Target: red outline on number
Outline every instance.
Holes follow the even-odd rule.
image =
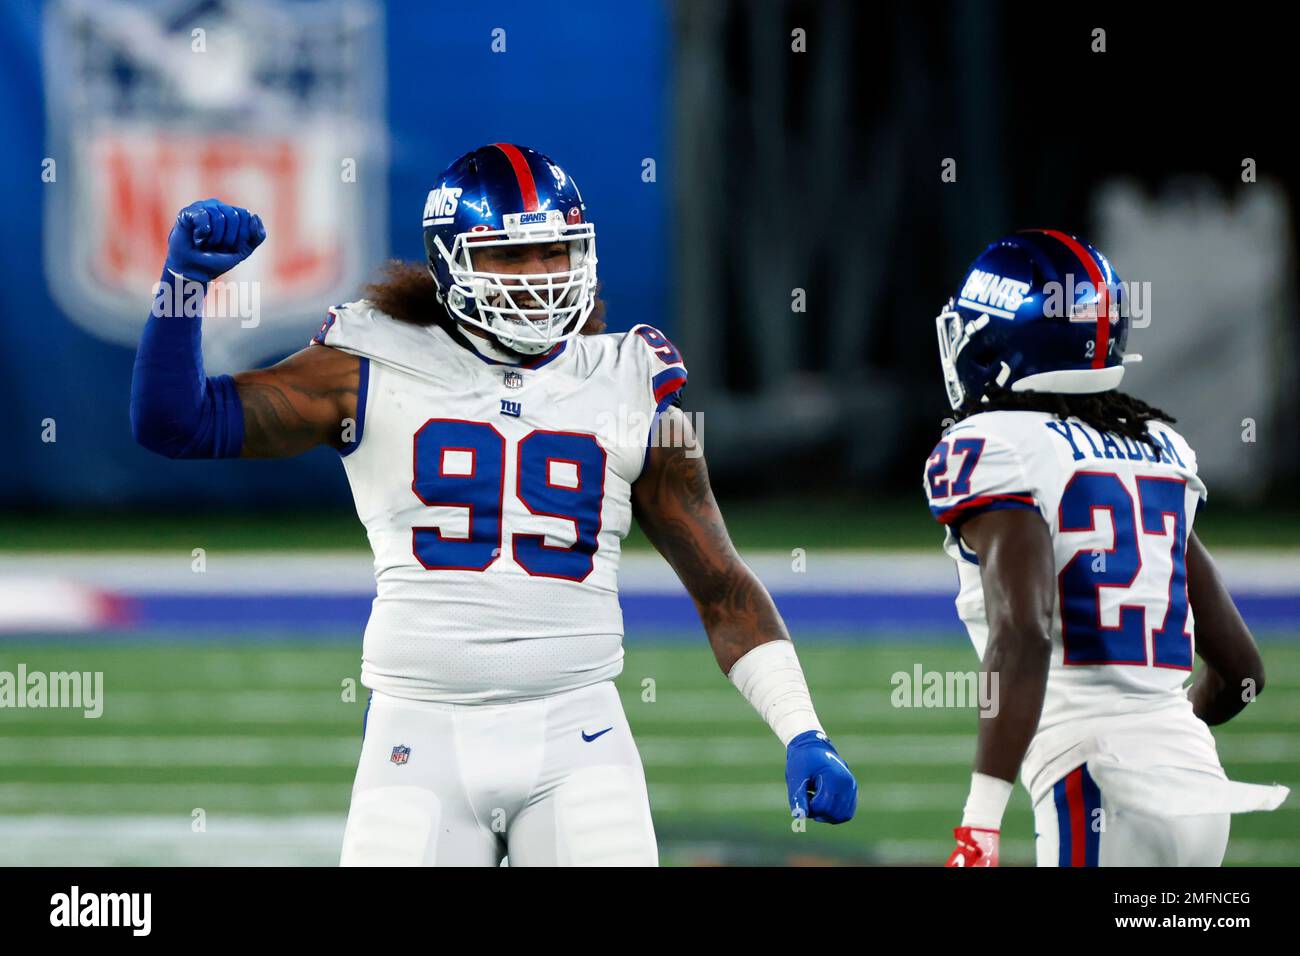
[[[1160,623],[1151,633],[1151,642],[1149,658],[1152,667],[1191,672],[1194,664],[1186,666],[1159,663],[1155,653],[1156,633],[1164,630],[1172,602],[1173,552],[1177,544],[1175,536],[1179,518],[1183,519],[1190,538],[1190,527],[1186,520],[1186,479],[1164,476],[1137,476],[1139,509],[1141,509],[1141,487],[1143,482],[1167,482],[1183,486],[1183,512],[1160,511],[1161,522],[1159,530],[1153,531],[1146,527],[1144,515],[1141,516],[1143,533],[1158,536],[1165,536],[1164,517],[1169,516],[1174,517],[1174,530],[1168,533],[1171,539],[1170,550],[1171,567],[1167,589],[1167,600],[1165,614]],[[1189,656],[1194,661],[1194,635],[1187,630],[1187,622],[1191,614],[1190,596],[1187,590],[1186,550],[1187,544],[1186,538],[1183,543],[1184,553],[1184,589],[1187,612],[1184,618],[1182,635],[1189,643]]]
[[[562,458],[548,458],[545,478],[545,482],[548,487],[554,488],[565,491],[581,491],[582,487],[582,473],[581,462],[575,460]],[[553,483],[550,479],[550,465],[555,462],[559,462],[575,465],[575,472],[578,482],[577,487],[570,487],[566,485],[561,485]]]
[[[962,463],[954,480],[949,483],[949,496],[969,494],[974,469],[985,450],[986,438],[965,438],[953,439],[948,459],[949,463],[959,453],[962,457]],[[963,442],[973,443],[978,442],[978,448],[967,448],[959,452],[956,445]],[[961,483],[962,475],[966,470],[968,461],[970,470],[966,475],[963,489],[959,490],[957,486]],[[975,460],[969,459],[973,451]]]
[[[937,443],[931,455],[927,460],[927,467],[926,472],[927,486],[931,499],[936,500],[951,497],[950,484],[946,477],[949,467],[949,459],[951,452],[948,442],[945,438]],[[934,472],[939,463],[931,464],[937,458],[941,458],[942,471],[936,474]],[[937,489],[935,478],[941,479],[943,490],[941,494]]]
[[[504,528],[504,511],[503,506],[506,439],[491,423],[451,418],[429,418],[414,433],[412,441],[412,474],[411,489],[416,498],[427,507],[445,507],[464,508],[468,513],[466,538],[451,538],[444,536],[439,526],[413,526],[411,530],[411,549],[418,562],[427,570],[454,570],[484,572],[501,556]],[[494,553],[482,567],[470,566],[427,565],[416,548],[416,534],[421,531],[432,532],[438,541],[457,542],[473,541],[474,505],[461,502],[443,502],[426,500],[416,487],[416,479],[419,435],[431,424],[436,423],[460,423],[486,427],[496,435],[501,444],[501,471],[498,494],[498,535]],[[468,478],[475,477],[477,469],[477,450],[448,446],[439,453],[439,477]],[[446,450],[468,450],[473,452],[474,469],[470,475],[445,475],[442,470],[443,462],[442,453]]]
[[[549,517],[570,522],[574,528],[575,544],[567,547],[548,546],[545,542],[545,534],[525,534],[521,532],[511,532],[512,558],[528,575],[580,582],[584,581],[595,570],[595,555],[599,548],[599,535],[603,527],[604,494],[608,459],[607,453],[594,434],[542,429],[534,429],[517,442],[516,463],[516,497],[531,515]],[[601,453],[600,476],[600,502],[594,535],[596,546],[591,555],[591,568],[580,577],[567,575],[536,572],[529,568],[518,557],[518,542],[520,538],[536,539],[542,550],[571,553],[581,537],[577,519],[571,516],[537,511],[523,498],[521,489],[523,447],[532,436],[540,434],[561,435],[589,439]],[[571,492],[582,492],[584,479],[581,463],[577,463],[578,486],[573,488],[551,485],[549,481],[549,462],[554,461],[572,461],[546,456],[543,474],[548,486]]]
[[[1141,516],[1134,508],[1133,495],[1118,474],[1098,471],[1076,471],[1062,490],[1057,512],[1059,533],[1097,532],[1095,513],[1104,509],[1110,513],[1112,528],[1112,543],[1109,549],[1080,548],[1067,560],[1058,575],[1058,605],[1060,609],[1063,652],[1062,661],[1064,666],[1094,666],[1117,665],[1148,666],[1150,660],[1147,648],[1146,609],[1144,605],[1119,605],[1119,626],[1106,628],[1101,622],[1100,603],[1100,588],[1131,588],[1140,575],[1143,565],[1141,548],[1136,536]],[[1063,576],[1080,554],[1100,550],[1107,554],[1117,553],[1118,533],[1112,505],[1088,504],[1089,527],[1065,527],[1062,511],[1064,498],[1075,480],[1084,475],[1114,477],[1128,498],[1135,536],[1134,547],[1137,557],[1137,569],[1126,584],[1094,584],[1094,604],[1097,632],[1119,632],[1122,627],[1124,610],[1133,609],[1140,613],[1143,654],[1143,660],[1092,660],[1081,662],[1070,662],[1068,649],[1069,641],[1066,628],[1065,601]]]
[[[669,366],[683,364],[680,352],[677,348],[665,334],[656,328],[647,324],[643,324],[635,327],[634,332],[645,341],[655,355],[660,358],[662,364]],[[662,344],[656,345],[649,332],[658,338]],[[665,349],[670,357],[665,356]]]

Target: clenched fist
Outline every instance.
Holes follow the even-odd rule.
[[[228,205],[214,198],[208,198],[188,205],[180,211],[168,239],[167,269],[188,279],[207,283],[233,268],[249,256],[266,239],[266,230],[259,216],[251,214],[244,208]]]

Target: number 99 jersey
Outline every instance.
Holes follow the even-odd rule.
[[[923,482],[933,516],[947,528],[945,549],[959,567],[958,613],[982,659],[988,640],[988,623],[977,557],[964,545],[959,532],[963,520],[990,509],[1023,508],[1039,512],[1052,534],[1058,598],[1052,625],[1053,654],[1038,739],[1024,763],[1027,784],[1039,763],[1050,757],[1038,744],[1060,727],[1068,737],[1089,718],[1106,718],[1166,710],[1191,712],[1182,687],[1193,669],[1194,625],[1187,592],[1185,553],[1195,516],[1206,495],[1191,447],[1171,426],[1153,421],[1147,428],[1156,446],[1097,431],[1076,419],[1060,420],[1044,412],[994,411],[967,417],[945,433],[928,460]],[[1211,741],[1205,759],[1217,762]]]
[[[642,325],[627,333],[577,336],[520,365],[499,363],[458,342],[443,327],[402,324],[363,301],[334,308],[315,341],[362,357],[358,420],[342,455],[357,509],[374,551],[377,594],[365,634],[362,675],[365,686],[398,697],[452,703],[507,701],[552,695],[613,678],[622,670],[622,618],[616,590],[621,543],[631,523],[631,487],[644,467],[652,421],[684,386],[687,374],[678,352],[660,332]]]

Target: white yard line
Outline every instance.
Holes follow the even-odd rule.
[[[0,766],[50,767],[71,766],[110,768],[152,767],[256,767],[355,766],[360,751],[361,737],[283,736],[9,736],[0,736]],[[636,735],[636,744],[647,767],[686,767],[702,765],[737,767],[765,766],[782,757],[779,741],[765,734],[684,736],[657,734]],[[974,754],[974,733],[886,735],[841,734],[834,738],[841,755],[859,766],[964,766]],[[1300,762],[1300,736],[1281,733],[1238,734],[1222,744],[1223,756],[1236,765]]]
[[[263,552],[209,551],[203,573],[193,571],[191,551],[179,549],[173,552],[0,553],[0,579],[57,580],[113,590],[182,593],[308,594],[327,590],[332,594],[372,595],[375,589],[371,556],[363,551]],[[796,570],[790,553],[778,551],[746,551],[746,561],[771,590],[792,592],[843,591],[884,593],[955,592],[956,574],[954,563],[936,546],[931,550],[809,550],[801,570]],[[1230,587],[1253,593],[1295,593],[1300,576],[1300,550],[1263,551],[1224,549],[1215,558]],[[620,586],[629,592],[684,593],[674,573],[657,554],[633,552],[621,556]]]
[[[103,717],[84,726],[134,726],[170,722],[263,723],[268,724],[350,720],[361,734],[361,706],[354,701],[343,702],[334,688],[271,691],[117,691],[105,675]],[[675,691],[666,683],[661,683],[655,702],[644,702],[634,686],[623,692],[623,707],[635,728],[685,723],[747,724],[759,719],[740,696],[727,687],[702,691]],[[918,726],[970,726],[974,731],[975,708],[895,708],[887,683],[874,691],[815,691],[816,708],[826,723],[894,723],[917,722]],[[1248,718],[1279,722],[1300,718],[1300,690],[1270,687],[1248,713]],[[6,724],[58,724],[62,730],[75,731],[78,726],[66,710],[7,708],[0,712]],[[1270,671],[1270,678],[1280,683],[1283,675]]]
[[[170,807],[188,826],[191,812],[196,809],[208,810],[219,807],[226,813],[244,812],[253,813],[280,810],[297,815],[347,806],[350,788],[348,784],[221,783],[213,782],[174,783],[79,783],[0,783],[0,814],[26,813],[55,806],[70,814],[99,813],[110,807],[129,812],[154,813]]]
[[[0,818],[0,865],[84,866],[161,865],[248,865],[337,866],[345,821],[344,815],[314,815],[284,818],[253,816],[208,818],[205,832],[193,832],[191,820],[184,816],[135,815],[131,816],[39,816]]]

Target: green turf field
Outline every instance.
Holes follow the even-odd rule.
[[[106,707],[100,719],[86,719],[77,711],[0,709],[0,864],[145,863],[335,863],[359,741],[364,695],[343,701],[344,680],[357,677],[358,645],[351,641],[206,644],[50,641],[0,644],[6,667],[20,661],[32,670],[103,671]],[[861,782],[858,817],[848,825],[793,833],[785,810],[781,746],[717,670],[706,647],[650,642],[645,635],[630,635],[625,672],[618,684],[646,766],[665,864],[819,862],[933,864],[943,858],[965,795],[976,718],[973,710],[897,710],[890,705],[890,675],[919,663],[928,670],[969,670],[975,658],[965,645],[922,643],[805,643],[800,650],[822,719]],[[1269,687],[1263,697],[1217,736],[1225,764],[1235,780],[1300,783],[1300,640],[1266,642]],[[1300,865],[1300,815],[1295,794],[1278,812],[1234,817],[1229,864]],[[1016,791],[1004,830],[1004,862],[1032,862],[1032,823],[1026,794]],[[653,703],[642,700],[646,679],[653,680]]]

